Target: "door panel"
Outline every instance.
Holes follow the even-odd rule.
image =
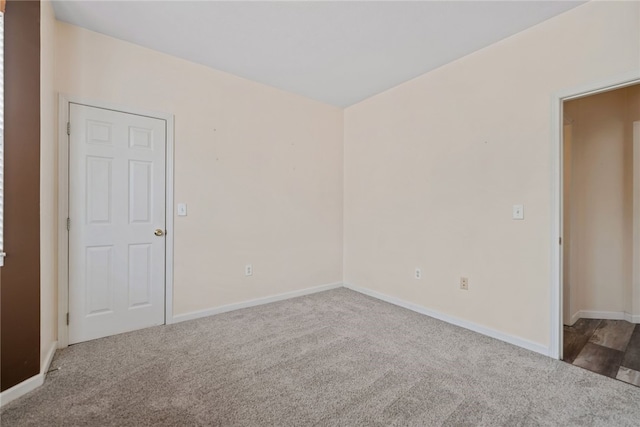
[[[151,296],[152,270],[152,246],[148,244],[133,244],[129,246],[129,275],[128,279],[129,297],[129,308],[145,306],[150,305],[152,300]]]
[[[71,103],[70,107],[69,208],[71,223],[69,234],[69,343],[75,343],[164,323],[165,285],[165,237],[153,234],[155,229],[165,230],[165,202],[166,124],[163,120]]]
[[[86,301],[87,305],[86,310],[88,316],[105,313],[112,313],[114,308],[113,301],[112,276],[113,264],[113,246],[105,246],[101,247],[86,247]]]
[[[152,162],[129,161],[129,213],[130,223],[150,223],[151,219],[152,189]]]
[[[86,159],[87,180],[86,197],[86,202],[87,220],[89,224],[111,224],[112,176],[112,158],[104,158],[89,156]]]

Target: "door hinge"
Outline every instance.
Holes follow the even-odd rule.
[[[66,221],[66,226],[68,231],[70,231],[70,218],[68,217]]]
[[[67,135],[70,135],[70,122],[67,122]]]
[[[67,313],[66,316],[66,324],[69,325],[69,313]]]
[[[562,245],[562,237],[559,237],[559,245]]]

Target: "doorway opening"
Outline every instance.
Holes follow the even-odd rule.
[[[561,208],[562,244],[561,248],[562,318],[562,360],[575,365],[640,387],[640,276],[640,130],[640,83],[562,101],[562,189]]]

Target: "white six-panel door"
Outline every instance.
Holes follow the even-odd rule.
[[[165,323],[165,202],[166,124],[164,120],[82,105],[70,103],[69,172],[69,344],[75,343]]]

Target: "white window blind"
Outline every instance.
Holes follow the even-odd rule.
[[[0,266],[4,265],[4,259],[5,255],[4,248],[4,237],[3,233],[4,217],[4,13],[0,12]]]

